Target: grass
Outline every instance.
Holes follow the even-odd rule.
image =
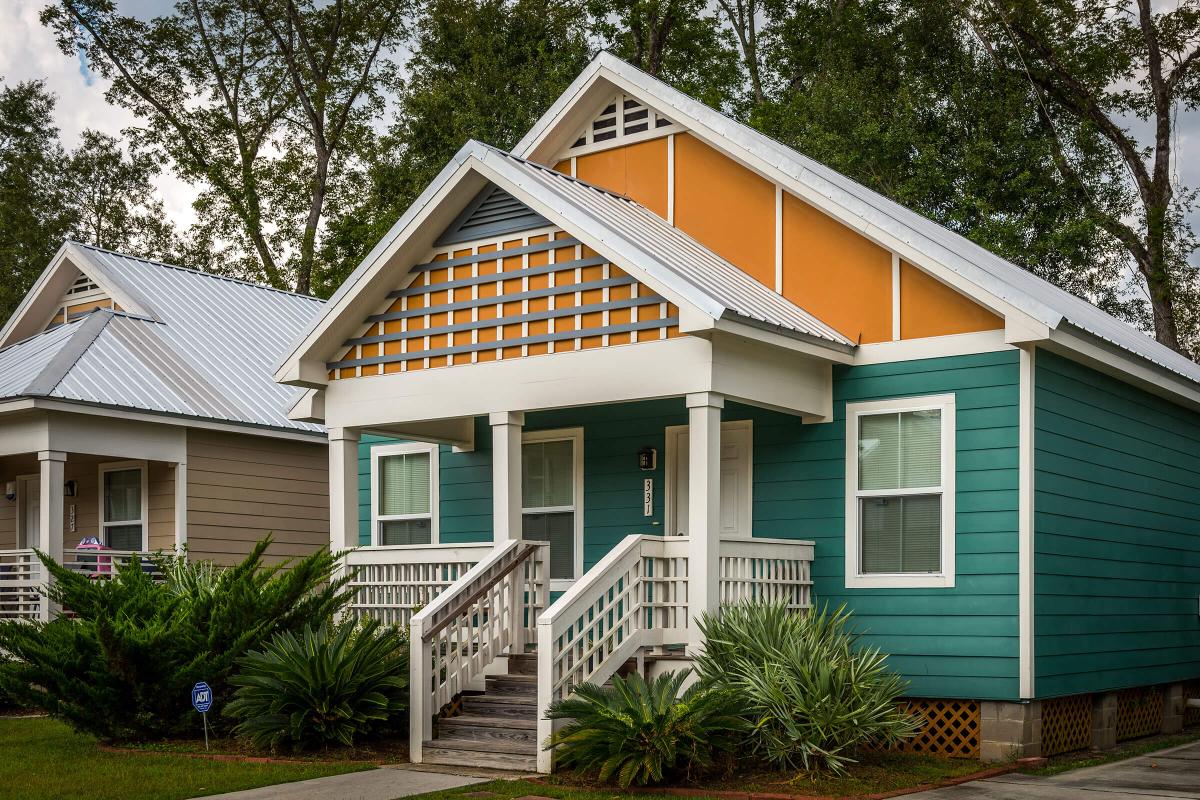
[[[1154,736],[1122,743],[1115,749],[1101,753],[1086,751],[1051,757],[1046,765],[1037,769],[1023,770],[1027,774],[1041,776],[1049,776],[1087,767],[1097,766],[1143,755],[1200,740],[1200,729],[1193,729],[1182,734]]]
[[[953,759],[919,755],[881,753],[863,755],[858,764],[850,766],[847,776],[811,776],[794,772],[742,772],[724,779],[718,777],[688,788],[698,789],[750,791],[769,793],[839,797],[861,796],[892,791],[924,784],[934,784],[947,779],[975,773],[988,767],[977,761]],[[599,786],[580,774],[558,773],[542,781],[501,781],[423,795],[420,800],[453,800],[468,792],[488,791],[505,798],[538,795],[566,800],[602,800],[630,796],[613,787]]]
[[[168,753],[117,753],[101,751],[94,738],[73,732],[67,725],[47,718],[0,718],[0,782],[5,800],[43,800],[66,797],[87,797],[93,800],[174,800],[351,772],[372,768],[365,764],[303,763],[245,763],[209,760]]]

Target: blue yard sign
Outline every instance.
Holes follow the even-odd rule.
[[[211,708],[213,700],[212,695],[212,690],[206,682],[201,681],[195,684],[191,693],[192,704],[197,712],[205,713]]]
[[[207,713],[213,705],[213,692],[206,682],[201,681],[194,685],[191,692],[191,698],[192,704],[196,711],[202,714],[204,729],[206,752],[209,747],[207,725]]]

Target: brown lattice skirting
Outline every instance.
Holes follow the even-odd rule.
[[[1125,689],[1118,693],[1117,736],[1118,741],[1150,735],[1162,730],[1164,711],[1164,695],[1160,686]]]
[[[919,733],[899,746],[903,752],[926,753],[961,758],[978,758],[980,753],[981,724],[980,703],[975,700],[949,700],[914,699],[906,701],[907,710],[922,717],[924,722]]]
[[[1093,697],[1088,694],[1083,694],[1042,701],[1041,715],[1042,756],[1050,756],[1090,748],[1092,741]]]

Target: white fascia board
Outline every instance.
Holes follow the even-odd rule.
[[[542,184],[531,180],[505,155],[490,149],[477,167],[482,174],[547,219],[646,284],[680,308],[690,307],[715,320],[724,313],[725,307],[660,262],[655,255],[639,246],[610,224]]]
[[[448,197],[459,194],[463,207],[482,186],[482,180],[472,188],[471,181],[464,181],[470,171],[468,160],[483,149],[484,145],[471,141],[458,152],[355,269],[324,306],[322,313],[288,350],[275,366],[274,379],[279,383],[318,388],[327,382],[326,361],[374,309],[373,304],[379,302],[387,291],[377,292],[382,274],[398,255],[415,264],[433,245],[434,238],[442,232],[435,219],[441,209],[447,226],[462,206],[451,214],[444,210]],[[351,313],[364,308],[361,314]]]
[[[288,411],[288,419],[295,421],[321,424],[324,420],[324,394],[322,389],[310,389],[303,392],[296,402]]]
[[[801,166],[799,155],[687,96],[658,82],[612,55],[602,52],[548,111],[512,152],[517,156],[545,161],[555,158],[545,146],[570,133],[554,133],[567,130],[566,122],[574,103],[581,102],[600,81],[606,82],[605,90],[623,91],[681,124],[700,140],[802,199],[873,242],[921,268],[997,314],[1056,328],[1063,316],[1030,297],[1008,298],[1014,290],[965,258],[842,188],[810,167]],[[869,223],[863,213],[869,209],[887,219]]]
[[[1107,341],[1068,324],[1051,332],[1049,339],[1039,345],[1117,379],[1194,410],[1200,411],[1200,386],[1193,382]]]
[[[0,330],[0,348],[28,338],[39,331],[36,331],[23,335],[27,317],[31,314],[37,300],[44,292],[53,275],[59,271],[68,251],[68,244],[64,243],[60,248],[23,298],[14,312]]]
[[[721,319],[710,326],[714,330],[757,341],[787,350],[833,362],[845,364],[855,363],[855,353],[861,347],[841,349],[835,345],[827,346],[812,337],[799,338],[784,332],[775,332],[756,325],[752,325],[733,319]],[[706,335],[701,331],[696,331],[697,335]],[[681,330],[685,330],[683,326],[681,317]]]

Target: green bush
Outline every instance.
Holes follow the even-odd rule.
[[[663,674],[648,684],[639,674],[614,678],[610,688],[583,683],[572,696],[551,706],[547,717],[570,721],[549,740],[561,765],[599,774],[600,781],[615,781],[622,787],[661,783],[668,777],[683,772],[701,771],[712,767],[718,754],[731,751],[742,738],[746,722],[738,715],[736,698],[727,690],[692,685],[680,696],[680,689],[691,670]]]
[[[233,732],[259,746],[272,747],[287,743],[298,749],[335,744],[351,746],[355,739],[399,727],[408,703],[408,638],[397,628],[381,628],[377,619],[358,623],[307,627],[298,635],[286,630],[273,637],[262,650],[251,652],[239,661],[241,669],[230,681],[237,689],[224,714],[239,720]]]
[[[73,612],[73,618],[60,617],[49,622],[0,621],[0,646],[14,661],[0,666],[0,686],[22,705],[41,709],[105,740],[145,739],[197,733],[199,720],[190,703],[190,688],[199,680],[211,685],[218,709],[233,695],[228,681],[239,658],[281,631],[300,631],[309,621],[329,619],[348,599],[344,591],[345,579],[334,579],[335,559],[326,549],[285,565],[265,566],[262,561],[269,537],[238,565],[222,570],[169,557],[159,558],[156,566],[166,579],[156,582],[136,558],[107,579],[90,579],[41,555],[54,580],[50,591],[53,601]]]
[[[878,649],[859,646],[858,637],[847,630],[851,614],[843,608],[796,614],[781,604],[749,603],[725,607],[719,615],[705,616],[700,625],[707,644],[695,663],[705,685],[737,692],[751,725],[750,752],[777,766],[815,771],[825,769],[841,775],[860,746],[886,747],[916,733],[920,722],[902,710],[898,701],[908,684],[888,669]]]

